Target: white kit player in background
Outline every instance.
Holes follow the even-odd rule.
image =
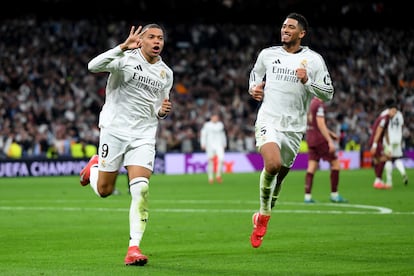
[[[402,160],[403,154],[403,133],[404,119],[401,111],[398,110],[395,116],[391,118],[387,129],[388,143],[386,137],[384,140],[385,152],[391,155],[392,159],[386,162],[385,166],[386,180],[386,185],[392,186],[392,180],[393,164],[397,168],[403,179],[404,184],[407,185],[408,183],[408,179],[405,167]]]
[[[219,114],[213,114],[209,121],[205,122],[200,132],[200,139],[201,149],[205,151],[207,155],[208,159],[208,164],[207,168],[208,180],[211,185],[214,181],[214,172],[216,177],[216,181],[221,184],[222,180],[222,174],[224,159],[225,149],[227,146],[227,140],[225,132],[224,125],[220,120]]]

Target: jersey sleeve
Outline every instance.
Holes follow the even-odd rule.
[[[263,64],[264,58],[264,51],[261,51],[259,54],[257,59],[252,70],[251,70],[249,78],[249,92],[250,94],[250,90],[255,86],[259,84],[263,81],[266,71],[266,69],[264,63]]]
[[[227,146],[227,139],[226,134],[224,128],[224,124],[222,124],[223,126],[221,134],[222,144],[225,149]]]
[[[205,147],[206,141],[206,124],[204,124],[200,132],[200,143],[201,147]]]
[[[310,68],[312,75],[305,84],[307,91],[324,101],[328,101],[332,99],[334,93],[334,89],[330,75],[324,60],[319,54],[318,58],[314,60]]]
[[[91,60],[88,64],[88,70],[95,73],[98,72],[111,72],[111,73],[120,66],[118,61],[120,57],[124,57],[124,52],[121,50],[119,46],[117,46],[113,48],[103,53],[102,53]]]

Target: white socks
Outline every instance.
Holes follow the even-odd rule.
[[[394,163],[396,167],[402,176],[405,176],[406,175],[406,171],[403,163],[401,159],[396,159]]]
[[[223,168],[223,159],[217,158],[217,166],[216,177],[221,177],[221,173]]]
[[[90,185],[94,192],[95,192],[100,198],[101,196],[98,191],[97,187],[98,173],[99,172],[98,168],[98,164],[94,165],[90,168]]]
[[[139,246],[145,230],[148,218],[148,203],[149,185],[148,187],[149,180],[143,177],[139,177],[131,180],[129,184],[130,186],[131,202],[129,215],[130,229],[130,237],[129,246]]]
[[[387,161],[385,164],[385,168],[384,166],[386,177],[386,181],[387,185],[392,185],[392,177],[393,165],[392,161]],[[406,171],[403,163],[401,159],[396,159],[394,162],[394,164],[397,169],[401,175],[402,177],[406,176]]]
[[[211,158],[210,160],[209,158],[208,163],[207,169],[208,179],[211,181],[213,181],[214,177],[214,162]]]
[[[263,169],[260,176],[260,213],[266,215],[270,215],[271,213],[271,201],[273,194],[273,190],[275,186],[276,182],[276,175],[273,175],[269,174]]]
[[[392,184],[392,175],[393,165],[392,161],[386,161],[384,168],[385,170],[386,180],[386,184],[391,186]]]

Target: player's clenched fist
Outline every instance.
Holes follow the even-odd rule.
[[[253,86],[250,90],[250,94],[254,100],[261,101],[263,100],[264,92],[264,88],[265,82],[263,82],[255,86]]]

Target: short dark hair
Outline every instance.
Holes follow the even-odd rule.
[[[148,24],[144,26],[143,27],[141,31],[141,33],[142,33],[148,29],[152,28],[159,29],[162,31],[165,42],[167,40],[166,37],[167,37],[166,30],[160,25],[155,23],[151,23],[149,24]]]
[[[397,102],[393,99],[395,98],[389,98],[385,100],[385,106],[388,108],[397,108]]]
[[[302,15],[298,13],[293,12],[288,15],[287,18],[289,18],[297,20],[299,25],[301,25],[302,29],[306,31],[306,32],[308,31],[308,27],[309,25],[307,19]]]
[[[159,29],[163,31],[164,31],[162,27],[158,24],[154,23],[151,23],[146,25],[142,28],[142,32],[143,32],[148,29],[150,28],[154,28]]]

